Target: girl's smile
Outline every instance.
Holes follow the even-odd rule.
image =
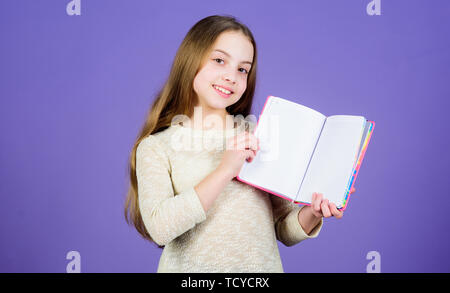
[[[227,88],[221,86],[215,85],[213,84],[212,86],[216,92],[220,95],[225,98],[229,98],[234,92]]]

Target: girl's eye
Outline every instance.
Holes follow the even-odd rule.
[[[218,63],[220,63],[222,61],[223,63],[224,60],[220,58],[219,58],[212,59]],[[248,74],[248,71],[246,69],[242,68],[238,69],[241,70],[242,69],[246,72],[240,71],[241,72],[247,74]]]
[[[248,74],[248,71],[246,69],[242,68],[239,69],[243,69],[245,72],[243,73]],[[241,72],[242,72],[242,71],[241,70]]]

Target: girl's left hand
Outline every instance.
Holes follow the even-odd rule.
[[[335,204],[334,203],[330,203],[327,199],[322,200],[323,196],[321,193],[313,193],[312,197],[311,210],[314,216],[318,218],[324,217],[327,218],[333,216],[338,219],[342,218],[343,216],[343,211],[338,210]],[[351,188],[350,194],[355,192],[355,188]]]

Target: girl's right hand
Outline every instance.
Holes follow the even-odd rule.
[[[251,133],[247,131],[244,131],[233,137],[228,138],[226,142],[226,148],[223,155],[222,160],[218,168],[222,169],[233,178],[238,175],[243,164],[245,159],[248,162],[252,162],[257,153],[259,149],[259,140]]]

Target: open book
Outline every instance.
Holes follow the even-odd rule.
[[[353,186],[364,156],[375,125],[374,121],[368,121],[362,116],[340,115],[326,116],[312,109],[288,100],[273,96],[269,96],[266,101],[253,134],[259,139],[260,149],[251,164],[245,161],[236,179],[273,194],[298,203],[310,205],[313,192],[322,193],[323,197],[334,203],[338,209],[345,210],[349,199],[349,192]]]

